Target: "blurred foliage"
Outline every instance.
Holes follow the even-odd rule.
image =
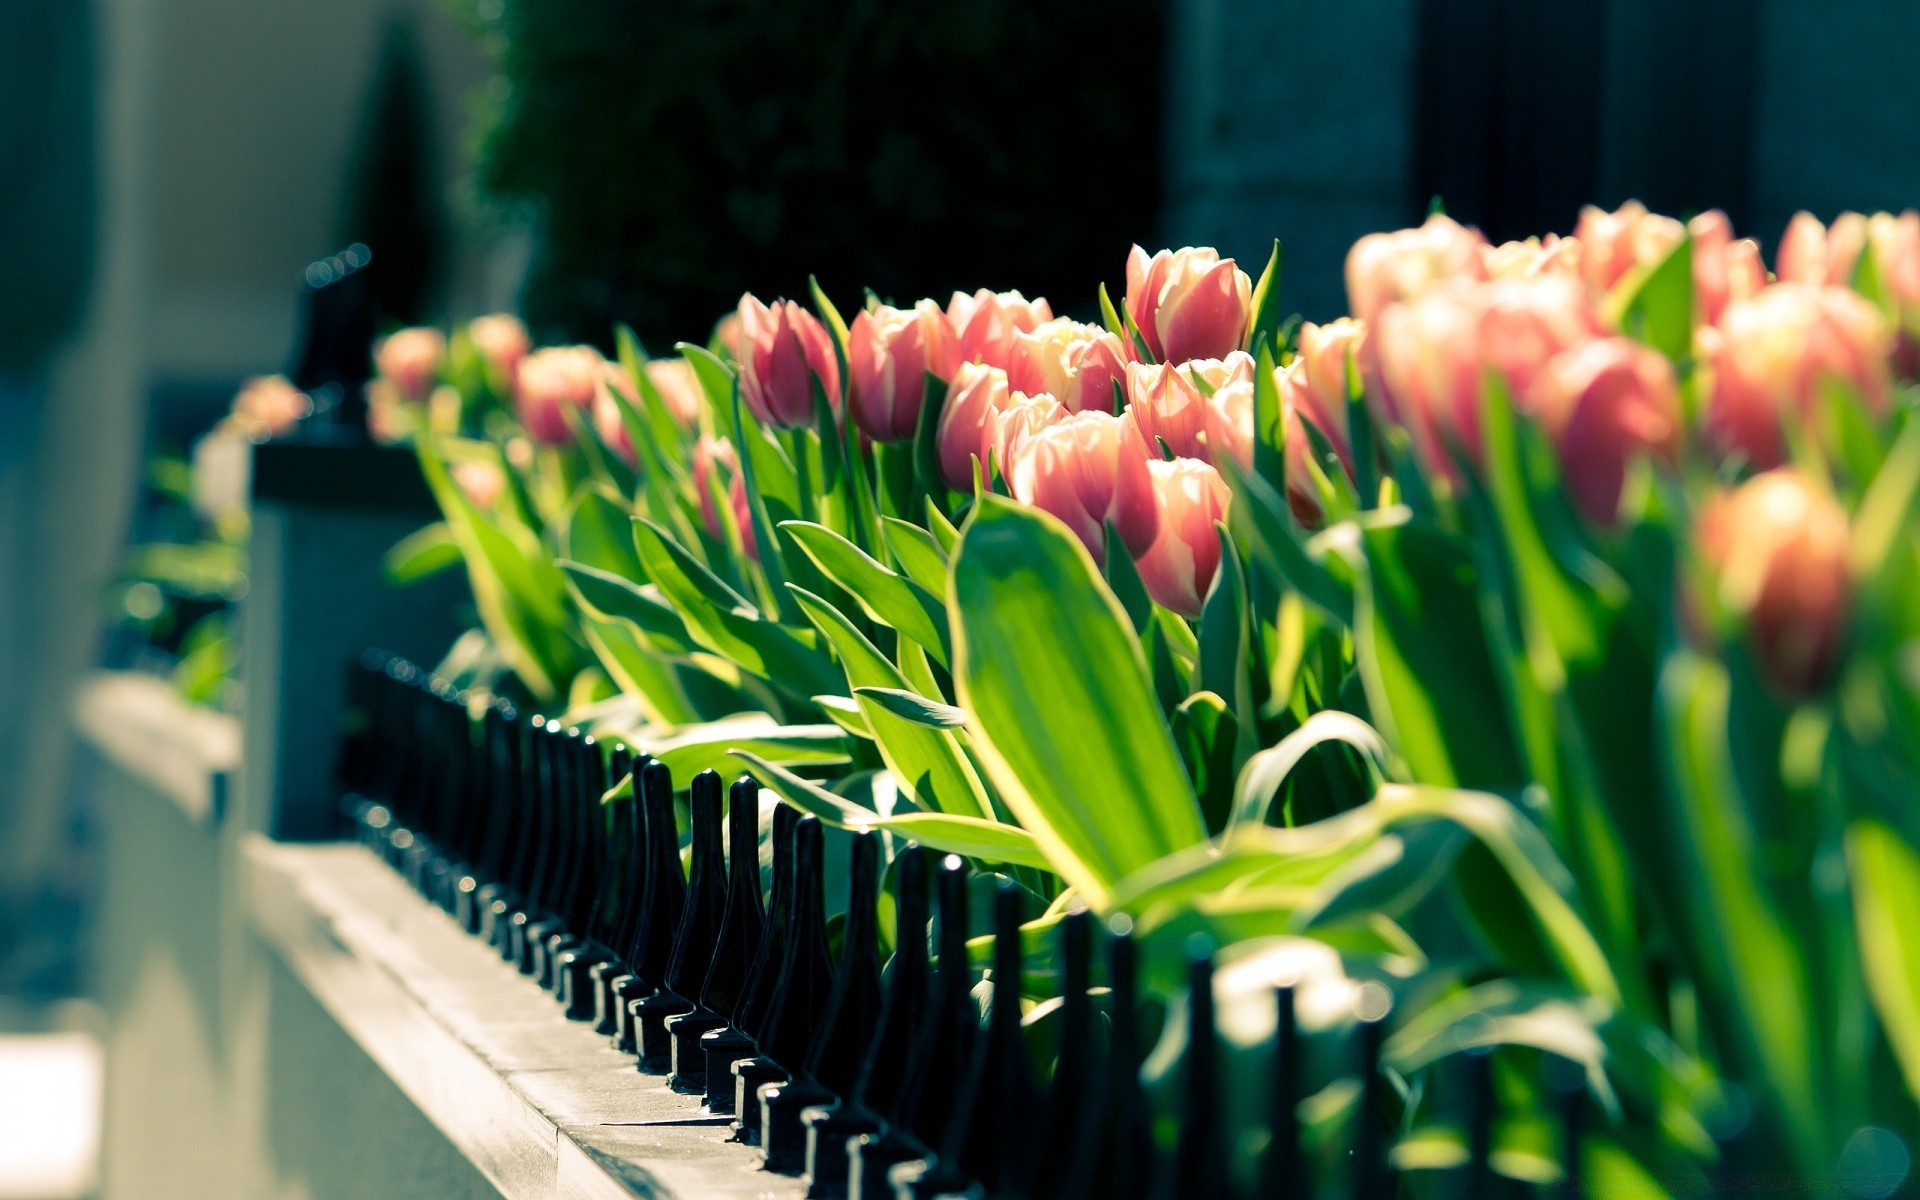
[[[1098,8],[1065,0],[456,0],[484,37],[499,70],[485,101],[477,185],[503,208],[530,207],[543,229],[526,289],[524,312],[540,334],[603,342],[616,321],[632,325],[649,345],[706,340],[710,324],[746,292],[802,296],[809,271],[830,264],[822,283],[835,295],[870,289],[902,300],[988,285],[1048,295],[1063,312],[1092,307],[1086,281],[1099,279],[1152,224],[1158,197],[1162,0],[1115,0]]]

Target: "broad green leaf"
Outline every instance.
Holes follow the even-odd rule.
[[[383,571],[388,582],[395,586],[408,586],[460,563],[462,559],[460,547],[452,531],[445,521],[430,523],[399,541],[383,557]]]
[[[917,692],[900,688],[862,686],[854,689],[856,697],[872,700],[893,715],[930,728],[964,728],[967,719],[964,710],[926,698]]]
[[[1275,794],[1290,772],[1314,748],[1332,742],[1345,743],[1361,753],[1378,782],[1391,777],[1390,754],[1385,741],[1369,724],[1350,714],[1335,709],[1315,713],[1279,743],[1254,755],[1242,768],[1235,789],[1230,826],[1265,824]]]
[[[1233,773],[1258,750],[1257,714],[1253,698],[1253,677],[1256,646],[1246,582],[1238,551],[1224,524],[1216,524],[1215,533],[1222,551],[1216,576],[1203,605],[1198,640],[1200,649],[1196,670],[1199,690],[1212,692],[1225,700],[1235,723],[1236,738],[1232,746]],[[1224,809],[1208,814],[1222,827],[1227,814]]]
[[[889,549],[904,575],[935,596],[943,596],[946,590],[947,554],[929,531],[907,521],[888,516],[881,518],[884,536]]]
[[[1171,714],[1170,725],[1176,746],[1180,751],[1195,793],[1210,830],[1225,827],[1232,800],[1232,786],[1236,769],[1235,744],[1240,732],[1235,718],[1224,700],[1213,691],[1200,691],[1187,698]]]
[[[1854,821],[1847,834],[1847,859],[1853,878],[1853,899],[1861,953],[1860,957],[1878,1017],[1912,1094],[1920,1095],[1920,931],[1913,922],[1920,911],[1920,856],[1887,825],[1870,817]]]
[[[1132,555],[1110,522],[1104,528],[1105,546],[1104,576],[1109,587],[1119,601],[1137,635],[1144,635],[1153,616],[1153,603],[1145,588]]]
[[[849,829],[876,829],[889,831],[943,853],[953,853],[985,861],[1046,870],[1053,869],[1031,835],[1018,827],[986,819],[955,814],[912,812],[882,815],[861,807],[749,751],[735,756],[749,765],[764,784],[777,791],[791,803],[829,823]]]
[[[921,806],[942,812],[989,818],[993,810],[983,785],[952,732],[904,719],[876,699],[858,695],[858,689],[874,687],[908,691],[906,678],[835,608],[819,596],[794,588],[800,606],[834,648],[849,687],[854,689],[885,762],[903,791]]]
[[[628,621],[655,653],[682,656],[694,653],[699,647],[688,632],[685,622],[657,586],[636,584],[630,580],[562,558],[559,564],[567,576],[570,593],[579,607],[590,616]]]
[[[822,694],[811,697],[812,702],[822,710],[836,724],[848,733],[872,741],[872,730],[858,701],[850,696]]]
[[[1162,856],[1205,839],[1205,824],[1148,678],[1143,652],[1119,603],[1101,581],[1089,554],[1069,530],[1049,515],[986,496],[971,517],[954,562],[949,599],[957,623],[955,679],[961,704],[972,716],[975,745],[1008,807],[1045,850],[1059,875],[1101,910],[1115,882]]]
[[[1693,286],[1691,237],[1683,237],[1664,259],[1631,273],[1616,286],[1607,303],[1612,326],[1657,349],[1678,364],[1692,355]]]
[[[672,662],[648,646],[630,621],[583,612],[580,631],[605,672],[624,693],[637,699],[650,723],[673,724],[699,720],[702,714],[690,704],[679,685]]]
[[[1254,376],[1253,473],[1277,490],[1286,487],[1286,428],[1285,413],[1276,370],[1276,351],[1270,342],[1262,340],[1255,343],[1256,366]]]
[[[607,491],[589,485],[576,494],[563,516],[559,539],[562,557],[640,583],[648,581],[634,546],[632,531],[633,514],[629,507]]]
[[[845,590],[871,619],[899,631],[924,647],[944,667],[950,662],[945,608],[938,597],[908,578],[890,570],[843,537],[821,525],[790,520],[781,526],[830,580]]]
[[[689,633],[704,645],[772,683],[799,696],[838,689],[837,670],[809,636],[767,619],[756,607],[716,577],[658,526],[643,518],[634,519],[635,543],[646,571],[688,624]]]
[[[1282,249],[1280,241],[1276,238],[1269,258],[1252,292],[1251,321],[1248,344],[1257,347],[1265,340],[1269,345],[1274,345],[1282,323],[1281,292]]]
[[[707,768],[726,773],[732,770],[735,753],[746,752],[790,768],[839,766],[850,761],[848,737],[837,725],[782,725],[766,714],[745,713],[710,722],[678,728],[665,737],[640,736],[633,740],[634,749],[666,764],[676,780],[687,780]]]
[[[1352,623],[1354,602],[1351,588],[1313,555],[1295,532],[1288,504],[1283,494],[1262,478],[1243,471],[1231,456],[1223,456],[1217,466],[1232,488],[1234,499],[1227,517],[1238,542],[1251,548],[1255,564],[1265,570],[1276,585],[1292,588],[1343,626]]]

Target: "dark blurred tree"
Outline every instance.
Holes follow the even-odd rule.
[[[801,296],[809,271],[844,305],[865,287],[901,300],[986,285],[1048,295],[1062,311],[1090,309],[1095,280],[1118,279],[1128,242],[1149,235],[1159,200],[1162,0],[638,0],[463,0],[498,63],[481,143],[478,184],[496,203],[531,206],[541,229],[524,304],[539,331],[604,342],[615,319],[631,323],[651,346],[704,336],[743,291]]]
[[[415,324],[426,318],[444,266],[444,208],[432,154],[433,138],[424,72],[412,26],[397,18],[388,25],[366,104],[355,162],[343,243],[362,242],[372,249],[375,258],[367,279],[379,323]]]

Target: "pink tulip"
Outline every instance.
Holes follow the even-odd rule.
[[[1094,411],[1113,413],[1116,407],[1115,383],[1124,385],[1127,354],[1120,339],[1103,328],[1066,319],[1055,319],[1014,336],[1009,382],[1013,389],[1031,394],[1048,393],[1071,412]]]
[[[815,412],[814,389],[816,379],[837,416],[841,400],[839,367],[830,333],[818,318],[793,301],[777,300],[770,308],[751,295],[744,295],[738,307],[739,325],[738,361],[742,403],[764,425],[782,429],[797,429],[812,426]]]
[[[515,393],[516,410],[523,426],[535,441],[549,445],[567,445],[573,438],[565,410],[569,407],[589,412],[606,377],[607,361],[592,346],[564,346],[541,349],[527,356],[519,365]]]
[[[1534,382],[1549,360],[1564,349],[1605,333],[1587,289],[1569,276],[1552,274],[1439,289],[1386,309],[1365,339],[1376,362],[1383,415],[1407,428],[1429,471],[1449,480],[1459,480],[1449,447],[1457,443],[1472,461],[1478,461],[1480,411],[1485,378],[1490,372],[1500,377],[1513,404],[1526,409]]]
[[[1602,295],[1611,291],[1620,281],[1636,270],[1653,266],[1673,251],[1685,237],[1686,229],[1675,219],[1649,212],[1639,201],[1628,201],[1612,214],[1591,205],[1583,209],[1574,235],[1580,245],[1580,273],[1590,287]]]
[[[1235,351],[1222,359],[1157,364],[1129,363],[1127,370],[1128,407],[1156,458],[1162,440],[1174,456],[1208,459],[1207,434],[1210,422],[1218,426],[1219,416],[1210,412],[1209,394],[1231,385],[1251,385],[1255,361],[1243,351]]]
[[[1159,518],[1145,444],[1130,420],[1101,412],[1089,411],[1070,415],[1027,436],[1016,447],[1007,481],[1014,498],[1050,513],[1068,525],[1098,562],[1104,564],[1106,525],[1112,524],[1131,554],[1142,555],[1153,543]]]
[[[1155,460],[1148,461],[1158,512],[1158,529],[1153,543],[1136,564],[1147,592],[1155,602],[1186,617],[1197,617],[1220,564],[1220,546],[1215,524],[1224,520],[1230,501],[1230,490],[1214,468],[1195,459]]]
[[[927,374],[946,380],[953,374],[957,345],[944,314],[932,300],[922,300],[909,310],[880,306],[857,314],[850,328],[849,369],[852,380],[852,408],[854,420],[864,432],[878,442],[901,442],[913,438],[924,400]]]
[[[1005,480],[1012,463],[1027,440],[1062,420],[1069,414],[1053,397],[1045,394],[1029,395],[1013,390],[996,414],[991,427],[994,461]]]
[[[462,461],[452,464],[450,472],[453,480],[474,505],[484,510],[492,507],[505,489],[505,476],[500,467],[494,463],[479,461]]]
[[[631,466],[637,464],[637,452],[615,397],[616,392],[629,406],[637,406],[639,401],[624,366],[605,362],[592,405],[592,416],[595,430],[602,444],[613,450]]]
[[[446,338],[439,330],[422,327],[409,327],[397,331],[380,340],[375,348],[375,366],[380,377],[391,384],[406,401],[418,403],[425,400],[437,381],[446,358]]]
[[[1532,238],[1485,247],[1482,252],[1487,278],[1522,278],[1545,273],[1563,273],[1580,275],[1581,245],[1578,237],[1564,237],[1550,233],[1541,238]]]
[[[1697,322],[1709,326],[1717,324],[1731,300],[1752,297],[1767,285],[1768,278],[1757,243],[1750,239],[1734,239],[1730,220],[1718,209],[1696,215],[1689,223],[1688,230],[1693,240],[1692,267]]]
[[[724,315],[715,325],[710,340],[719,344],[728,359],[739,362],[742,323],[741,316],[737,310]]]
[[[1349,356],[1364,362],[1365,326],[1350,318],[1341,318],[1325,326],[1305,323],[1299,331],[1297,357],[1281,371],[1278,380],[1286,423],[1286,476],[1289,505],[1304,525],[1317,526],[1323,518],[1319,493],[1309,468],[1314,448],[1306,427],[1310,425],[1333,447],[1349,477],[1353,475],[1353,455],[1347,417],[1347,371]],[[1327,463],[1319,462],[1322,472],[1332,469]]]
[[[735,474],[729,487],[728,498],[733,517],[740,534],[743,552],[748,560],[757,563],[761,561],[749,501],[742,474]]]
[[[266,439],[285,433],[312,410],[311,399],[282,375],[250,378],[235,397],[231,410],[231,421],[251,438]]]
[[[1011,366],[1014,338],[1020,332],[1030,332],[1054,316],[1044,297],[1029,301],[1018,291],[996,293],[983,288],[970,295],[955,291],[945,313],[956,338],[957,362],[979,362],[1005,370]]]
[[[681,357],[649,359],[644,368],[649,382],[659,394],[673,422],[683,431],[690,431],[698,427],[700,413],[705,401],[704,391],[691,363]]]
[[[1201,459],[1212,464],[1217,464],[1229,456],[1245,471],[1252,471],[1255,430],[1255,385],[1250,373],[1234,373],[1224,380],[1205,401]]]
[[[1723,454],[1741,453],[1758,468],[1774,467],[1784,461],[1783,420],[1811,420],[1822,402],[1822,389],[1837,384],[1857,396],[1873,414],[1884,414],[1890,405],[1893,335],[1881,313],[1859,294],[1845,288],[1797,283],[1772,284],[1750,299],[1733,301],[1727,308],[1713,337],[1702,340],[1710,361],[1711,383],[1705,421],[1708,437]]]
[[[714,500],[715,473],[722,470],[730,477],[738,475],[738,464],[733,445],[725,439],[703,434],[695,445],[692,458],[693,466],[693,482],[706,530],[714,539],[724,541],[724,532]],[[743,536],[750,536],[750,529],[743,529]],[[730,483],[721,483],[722,490],[729,488]]]
[[[1487,278],[1486,242],[1476,230],[1464,227],[1441,214],[1431,215],[1421,227],[1363,236],[1350,250],[1344,267],[1351,314],[1370,324],[1390,305],[1415,297],[1444,282],[1456,280],[1474,281]]]
[[[467,337],[486,367],[496,389],[504,391],[516,377],[519,362],[531,351],[531,341],[525,325],[515,316],[508,314],[492,314],[476,318],[467,325]]]
[[[1125,308],[1156,362],[1181,363],[1198,359],[1222,359],[1245,348],[1251,321],[1252,282],[1231,258],[1222,259],[1214,248],[1163,250],[1150,257],[1136,244],[1128,257]],[[1137,357],[1137,347],[1127,346],[1130,355]]]
[[[1557,446],[1566,487],[1577,508],[1598,525],[1610,528],[1616,524],[1627,467],[1637,457],[1648,456],[1670,466],[1678,463],[1683,425],[1675,373],[1667,357],[1629,338],[1609,337],[1590,340],[1564,351],[1550,360],[1534,387],[1531,405]]]
[[[1831,678],[1845,642],[1851,586],[1847,563],[1849,534],[1846,511],[1831,497],[1792,469],[1775,469],[1755,477],[1711,502],[1700,516],[1696,533],[1702,556],[1713,571],[1722,603],[1745,620],[1748,639],[1763,674],[1775,687],[1793,697],[1814,694]]]
[[[973,486],[973,462],[977,458],[984,468],[996,444],[999,412],[1005,407],[1010,396],[1006,372],[1002,369],[975,363],[963,363],[956,370],[938,429],[939,452],[942,475],[949,486],[957,490],[970,491]]]
[[[1866,244],[1866,218],[1858,213],[1844,213],[1837,217],[1830,230],[1809,212],[1800,211],[1791,219],[1781,239],[1777,254],[1777,276],[1780,281],[1822,285],[1849,286],[1862,251]]]

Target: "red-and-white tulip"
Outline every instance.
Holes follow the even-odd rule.
[[[738,307],[739,333],[737,353],[742,401],[758,421],[773,428],[796,429],[813,425],[815,408],[814,390],[816,379],[837,415],[840,402],[840,372],[831,336],[820,319],[795,302],[778,299],[770,308],[751,295],[743,296]]]
[[[1581,268],[1581,246],[1578,237],[1564,237],[1551,233],[1544,236],[1484,247],[1483,256],[1487,278],[1522,278],[1545,273],[1563,273],[1579,275]]]
[[[501,390],[508,389],[516,376],[519,363],[531,350],[531,340],[525,325],[512,314],[492,314],[476,318],[467,325],[467,338],[485,366],[493,386]]]
[[[1210,396],[1224,388],[1251,385],[1255,361],[1243,351],[1234,351],[1223,359],[1193,360],[1183,363],[1129,364],[1127,371],[1128,408],[1150,448],[1158,457],[1162,440],[1175,457],[1210,458],[1208,435],[1210,425],[1217,427],[1221,420],[1209,404]]]
[[[1703,339],[1712,375],[1705,421],[1708,437],[1723,454],[1741,453],[1758,468],[1775,467],[1785,460],[1782,421],[1809,419],[1821,402],[1823,389],[1834,384],[1853,392],[1873,414],[1883,414],[1890,404],[1893,333],[1878,308],[1848,288],[1781,282],[1728,306],[1712,336]]]
[[[376,369],[381,379],[393,386],[404,400],[415,403],[424,401],[438,381],[446,356],[446,337],[439,330],[425,327],[409,327],[394,332],[377,342],[374,356]]]
[[[644,367],[649,383],[659,394],[671,418],[680,429],[690,431],[697,428],[704,399],[704,391],[691,363],[680,357],[650,359]]]
[[[1141,555],[1153,544],[1159,518],[1148,460],[1148,448],[1129,418],[1090,411],[1068,415],[1023,437],[1014,450],[1007,482],[1015,499],[1047,511],[1068,525],[1097,561],[1105,563],[1105,527],[1111,523],[1131,554]]]
[[[1749,642],[1762,672],[1773,685],[1791,696],[1815,693],[1831,678],[1844,644],[1852,588],[1848,570],[1848,519],[1840,504],[1793,469],[1776,469],[1757,476],[1709,504],[1698,519],[1698,543],[1726,608],[1744,618]]]
[[[565,412],[568,407],[585,412],[590,411],[606,378],[607,362],[593,346],[546,347],[527,356],[519,365],[515,390],[516,411],[523,426],[535,441],[549,445],[570,444],[573,434]]]
[[[1683,422],[1674,370],[1664,355],[1626,337],[1607,337],[1586,341],[1553,357],[1535,383],[1530,405],[1555,443],[1566,488],[1576,507],[1599,526],[1611,527],[1616,523],[1628,464],[1645,455],[1669,466],[1677,463],[1682,441]]]
[[[615,397],[616,393],[631,406],[637,406],[639,401],[626,370],[618,364],[606,362],[592,406],[592,417],[596,434],[602,443],[614,451],[630,465],[637,465],[637,452]]]
[[[1304,524],[1317,526],[1323,517],[1319,493],[1308,466],[1311,461],[1325,472],[1338,468],[1314,460],[1313,444],[1306,427],[1310,425],[1333,448],[1349,478],[1353,473],[1353,454],[1347,416],[1347,370],[1349,357],[1364,363],[1365,326],[1350,318],[1341,318],[1326,325],[1302,324],[1299,333],[1296,358],[1279,372],[1278,382],[1286,424],[1286,480],[1290,507]]]
[[[1049,321],[1014,336],[1009,382],[1012,389],[1030,394],[1049,393],[1070,412],[1095,411],[1112,413],[1116,410],[1115,384],[1124,386],[1127,354],[1121,340],[1105,328],[1062,318]]]
[[[1768,278],[1758,244],[1751,239],[1735,239],[1729,218],[1718,209],[1697,214],[1687,226],[1693,240],[1692,269],[1697,321],[1709,326],[1717,324],[1727,307],[1734,300],[1752,297],[1768,284]]]
[[[996,413],[991,426],[994,460],[1004,478],[1025,441],[1068,416],[1067,410],[1052,397],[1044,393],[1032,395],[1012,390]]]
[[[1150,257],[1136,244],[1128,256],[1125,307],[1156,362],[1181,363],[1198,359],[1220,359],[1245,348],[1251,321],[1252,282],[1231,258],[1223,259],[1210,247],[1163,250]]]
[[[938,446],[942,477],[955,490],[970,491],[973,486],[973,464],[976,457],[984,467],[996,446],[999,414],[1011,395],[1005,370],[977,363],[962,363],[956,370],[938,428]]]
[[[725,491],[730,488],[729,480],[738,474],[737,458],[732,443],[726,439],[703,434],[696,443],[692,455],[693,483],[706,531],[717,540],[724,540],[724,529],[720,520],[714,496],[716,490]]]
[[[1580,274],[1595,291],[1604,294],[1637,269],[1650,267],[1672,252],[1686,236],[1684,225],[1672,218],[1649,212],[1639,201],[1628,201],[1611,214],[1591,205],[1582,210],[1574,235],[1580,245]]]
[[[1005,370],[1011,366],[1014,340],[1018,333],[1031,331],[1053,318],[1052,309],[1044,297],[1029,301],[1017,290],[998,293],[983,288],[970,295],[956,291],[950,299],[946,315],[956,340],[957,362],[979,362]]]
[[[1487,277],[1486,242],[1478,231],[1462,226],[1441,214],[1433,214],[1418,228],[1368,235],[1358,240],[1350,250],[1344,267],[1351,315],[1370,323],[1390,305],[1416,297],[1442,283],[1455,280],[1477,281]]]
[[[1861,213],[1842,213],[1829,228],[1810,213],[1801,210],[1790,220],[1778,246],[1776,272],[1779,281],[1823,285],[1849,286],[1867,240],[1867,219]]]
[[[1219,567],[1221,550],[1215,524],[1225,519],[1231,496],[1226,483],[1212,466],[1194,459],[1156,460],[1148,461],[1158,513],[1158,526],[1153,544],[1137,559],[1137,567],[1148,595],[1164,607],[1188,617],[1197,617]]]
[[[1449,445],[1456,442],[1473,461],[1480,453],[1480,408],[1487,374],[1498,375],[1514,404],[1525,409],[1535,380],[1552,357],[1571,346],[1606,333],[1587,289],[1568,275],[1548,274],[1440,289],[1388,308],[1370,329],[1367,342],[1378,371],[1378,388],[1386,417],[1407,427],[1428,469],[1449,480],[1458,480]]]
[[[957,345],[945,315],[933,301],[924,299],[908,310],[882,306],[858,312],[849,330],[849,370],[852,385],[851,400],[854,422],[876,442],[900,442],[913,438],[925,397],[927,375],[950,379],[956,363]]]

